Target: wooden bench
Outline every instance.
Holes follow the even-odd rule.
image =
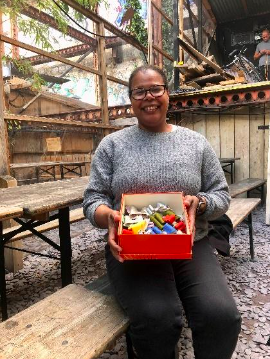
[[[236,196],[244,193],[247,192],[247,197],[249,198],[250,197],[250,193],[252,190],[256,190],[260,192],[261,198],[262,203],[264,199],[264,185],[267,181],[265,179],[253,178],[247,178],[235,183],[229,185],[229,192],[232,198],[236,197]]]
[[[228,216],[231,220],[233,224],[233,229],[235,229],[238,225],[242,223],[242,222],[247,224],[249,229],[250,256],[252,261],[254,260],[254,250],[253,235],[252,212],[258,205],[261,201],[261,199],[259,198],[233,198],[231,201],[230,207],[226,214],[228,215]]]
[[[39,358],[48,359],[96,359],[108,348],[114,346],[116,339],[126,332],[129,323],[127,318],[111,294],[107,278],[106,275],[85,287],[71,284],[15,315],[8,320],[0,324],[0,359],[35,359]]]
[[[106,275],[84,287],[73,284],[69,285],[19,313],[8,320],[0,324],[0,359],[35,359],[39,358],[48,359],[79,359],[83,358],[96,359],[106,350],[113,346],[118,338],[127,331],[130,322],[111,294],[111,290]],[[250,249],[251,257],[254,258],[252,226],[251,213],[261,201],[257,198],[237,198],[232,200],[230,208],[226,214],[231,218],[234,229],[248,217],[249,221]],[[135,358],[129,336],[127,336],[127,350],[129,359]]]

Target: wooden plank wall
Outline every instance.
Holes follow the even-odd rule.
[[[259,130],[257,126],[264,125],[269,125],[270,115],[270,104],[265,105],[259,105],[255,107],[247,106],[242,108],[214,114],[209,109],[209,114],[183,113],[181,116],[181,123],[182,125],[200,133],[208,139],[215,151],[218,157],[224,158],[231,157],[241,157],[236,161],[235,172],[235,180],[238,181],[242,179],[254,177],[267,179],[267,162],[269,137],[268,130]],[[228,183],[230,183],[230,177],[226,175]]]
[[[22,132],[18,131],[13,135],[9,136],[11,163],[25,163],[51,161],[90,161],[93,148],[93,143],[94,135],[88,133],[72,132],[64,132],[60,133],[54,132]],[[21,183],[35,181],[36,174],[34,169],[19,169],[15,171],[15,178]],[[47,152],[46,138],[51,138],[53,137],[61,137],[62,149],[60,152]],[[82,175],[89,175],[90,169],[90,163],[82,168]],[[59,169],[56,170],[56,175],[59,179],[60,177]]]
[[[238,109],[217,113],[201,114],[186,112],[181,115],[181,125],[187,127],[200,133],[206,137],[213,147],[218,157],[240,157],[235,166],[236,181],[250,177],[267,178],[267,158],[268,156],[269,130],[258,130],[258,126],[263,125],[269,125],[270,117],[270,104],[253,107],[245,107]],[[14,137],[9,137],[11,158],[11,162],[16,163],[51,161],[79,161],[90,160],[93,147],[96,141],[92,134],[80,133],[76,132],[72,133],[69,132],[60,134],[52,132],[17,132]],[[62,140],[62,151],[58,153],[48,153],[46,147],[46,138],[60,136]],[[17,172],[16,179],[32,179],[35,175],[33,170],[28,169]],[[87,165],[83,174],[88,176],[90,165]],[[230,177],[226,174],[228,182],[230,184]]]

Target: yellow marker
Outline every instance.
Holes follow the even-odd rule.
[[[133,234],[138,234],[139,231],[144,231],[147,227],[147,223],[144,219],[143,221],[141,221],[135,224],[133,224],[128,227],[128,229],[132,230]]]

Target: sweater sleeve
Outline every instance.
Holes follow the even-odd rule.
[[[112,151],[110,151],[110,147],[108,138],[104,138],[99,145],[97,149],[93,158],[90,171],[90,175],[89,182],[84,194],[83,210],[85,215],[90,221],[92,225],[97,226],[94,217],[95,211],[99,205],[105,205],[112,208],[113,204],[113,195],[111,190],[111,186],[113,171]]]
[[[217,218],[223,214],[228,210],[230,202],[230,197],[229,193],[228,186],[224,173],[220,163],[213,149],[207,140],[205,140],[205,145],[203,154],[201,178],[202,178],[201,189],[198,194],[206,198],[207,202],[207,209],[201,217],[210,220]]]

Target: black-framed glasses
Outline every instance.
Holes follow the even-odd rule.
[[[148,89],[140,88],[136,88],[130,91],[130,97],[131,97],[136,100],[143,100],[146,96],[148,92],[154,97],[156,98],[161,96],[164,94],[167,87],[166,85],[153,85]]]

